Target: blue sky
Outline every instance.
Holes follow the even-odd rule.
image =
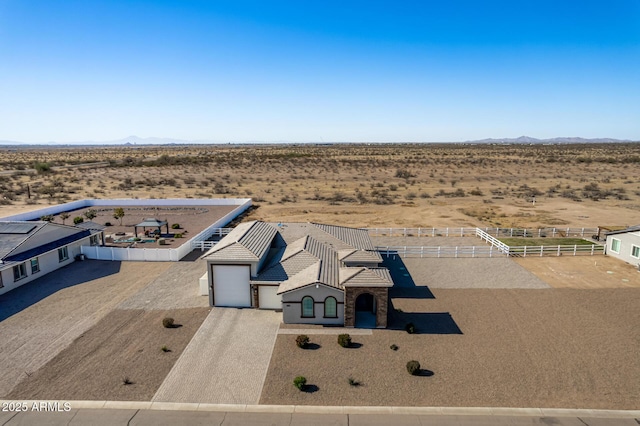
[[[480,1],[189,1],[100,1],[0,0],[0,140],[31,142],[105,141],[135,135],[224,142],[261,141],[362,141],[383,142],[458,141],[526,135],[541,138],[560,136],[605,137],[640,140],[640,1],[540,0]]]

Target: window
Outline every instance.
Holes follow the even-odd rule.
[[[97,234],[90,236],[90,245],[93,246],[99,245],[99,235]]]
[[[324,316],[327,318],[337,318],[337,302],[335,298],[333,297],[327,297],[324,302]]]
[[[14,279],[14,281],[17,281],[26,277],[27,276],[26,263],[22,263],[13,267]]]
[[[302,300],[302,317],[305,318],[313,318],[314,316],[314,302],[313,298],[309,296],[305,296]]]
[[[620,253],[620,249],[621,241],[618,239],[612,238],[611,247],[611,251],[615,253]]]
[[[64,246],[66,247],[59,248],[58,251],[59,262],[62,262],[69,259],[68,251],[68,247]]]
[[[37,258],[33,258],[35,259],[31,259],[30,264],[31,262],[31,268],[32,274],[40,271],[39,264],[39,259]]]
[[[636,258],[640,258],[640,247],[638,246],[632,245],[631,254],[632,257]]]

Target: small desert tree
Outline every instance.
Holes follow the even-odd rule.
[[[67,220],[70,216],[70,214],[66,212],[64,212],[59,215],[60,219],[61,217],[62,223],[63,224],[65,224],[66,218]]]
[[[120,226],[122,226],[122,219],[125,215],[124,209],[120,207],[119,207],[115,209],[114,210],[113,217],[118,220],[119,220]]]
[[[97,211],[95,209],[91,209],[84,212],[84,216],[89,220],[93,220],[97,215]]]
[[[49,222],[53,222],[54,218],[53,215],[44,215],[40,217],[40,220],[43,221]]]

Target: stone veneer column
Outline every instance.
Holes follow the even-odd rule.
[[[388,304],[388,288],[370,287],[345,287],[345,294],[344,317],[344,327],[355,327],[355,302],[358,296],[364,293],[369,293],[374,296],[376,303],[376,328],[387,328]]]

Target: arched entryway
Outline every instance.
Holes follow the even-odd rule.
[[[355,326],[361,328],[376,328],[376,311],[377,309],[375,296],[370,293],[362,293],[356,298],[355,305]]]

